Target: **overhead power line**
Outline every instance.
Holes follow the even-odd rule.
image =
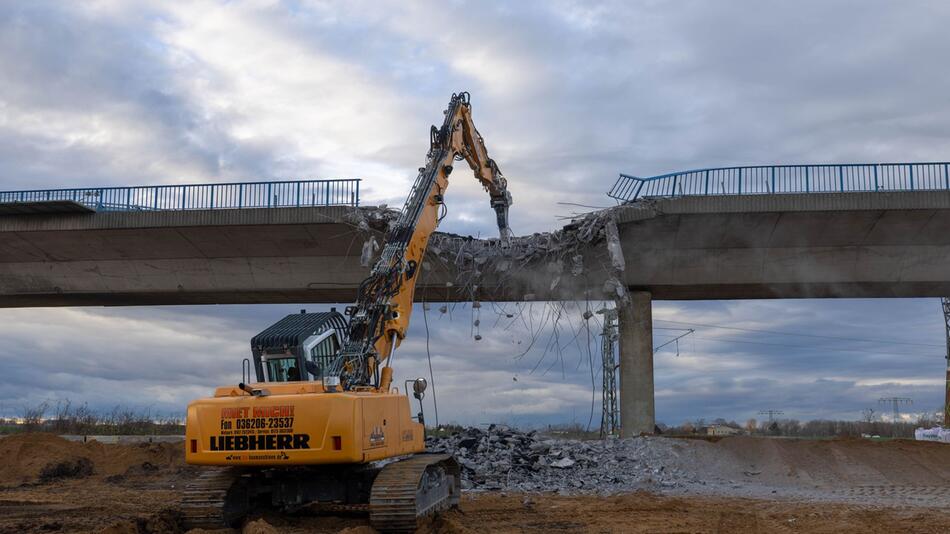
[[[809,345],[799,345],[775,343],[741,340],[726,338],[706,338],[695,336],[692,339],[700,341],[723,343],[731,343],[761,345],[788,348],[792,348],[815,351],[826,351],[841,352],[858,353],[866,355],[872,355],[894,357],[903,357],[910,356],[914,357],[931,358],[932,355],[916,353],[892,353],[870,352],[865,350],[855,349],[849,349]]]
[[[672,320],[655,319],[656,322],[660,322],[677,324],[689,326],[713,328],[758,333],[804,337],[855,342],[866,342],[899,345],[918,346],[945,348],[944,345],[937,344],[868,338],[859,338],[836,336],[777,331],[720,325],[678,321]]]

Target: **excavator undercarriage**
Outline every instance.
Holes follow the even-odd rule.
[[[333,465],[317,467],[262,469],[234,467],[209,468],[184,489],[181,507],[184,526],[188,529],[198,528],[213,529],[239,526],[243,519],[257,507],[275,508],[291,512],[307,509],[318,512],[341,513],[368,513],[373,528],[386,533],[406,533],[415,531],[421,521],[458,504],[460,496],[460,466],[451,455],[422,453],[393,461],[371,464]]]

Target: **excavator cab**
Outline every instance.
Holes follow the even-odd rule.
[[[346,332],[346,320],[334,307],[328,312],[308,313],[304,310],[297,314],[288,315],[264,330],[252,338],[251,345],[256,376],[259,383],[288,382],[322,380],[323,374],[337,355],[345,340]]]

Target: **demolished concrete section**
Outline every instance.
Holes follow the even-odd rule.
[[[558,230],[511,238],[507,245],[497,238],[482,238],[437,232],[430,237],[419,290],[427,300],[627,300],[627,288],[623,282],[626,265],[617,224],[619,216],[628,217],[631,206],[620,206],[580,215]],[[377,207],[361,207],[350,211],[343,219],[362,235],[360,265],[371,266],[379,252],[379,243],[390,224],[399,217],[398,211],[384,205]],[[637,206],[638,213],[648,206]]]
[[[449,267],[457,274],[453,283],[457,290],[474,295],[479,291],[501,300],[513,294],[525,295],[524,300],[543,298],[547,300],[607,299],[624,298],[626,287],[620,282],[625,266],[613,208],[589,213],[573,221],[559,230],[512,238],[509,246],[504,246],[499,239],[481,239],[442,233],[432,235],[427,256],[428,267],[436,271]]]
[[[482,238],[439,232],[431,235],[424,264],[420,290],[427,294],[427,300],[527,300],[626,300],[626,287],[621,281],[626,268],[617,223],[618,211],[630,207],[618,207],[583,214],[558,230],[511,238],[507,246],[498,238]],[[375,232],[384,233],[400,212],[384,206],[358,208],[348,213],[345,220],[363,234],[361,262],[364,266],[371,265],[378,251],[379,236]],[[430,286],[434,280],[439,280],[455,298],[448,298]]]

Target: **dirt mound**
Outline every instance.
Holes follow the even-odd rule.
[[[92,441],[85,443],[68,441],[52,434],[17,434],[0,439],[0,482],[0,486],[13,486],[28,482],[45,481],[71,476],[83,476],[106,477],[145,473],[180,468],[185,464],[183,446],[178,443],[104,444]]]
[[[772,439],[745,437],[731,437],[701,448],[707,449],[706,463],[701,469],[725,469],[733,475],[752,476],[764,482],[826,487],[886,485],[915,486],[950,486],[950,446],[938,443],[905,440],[875,441],[860,439],[811,440],[793,439]]]

